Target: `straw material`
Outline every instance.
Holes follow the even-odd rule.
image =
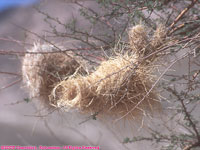
[[[162,45],[164,42],[166,38],[167,32],[165,31],[167,31],[164,25],[160,24],[162,25],[158,25],[158,26],[155,32],[154,31],[153,39],[151,43],[151,45],[155,48],[156,48]]]
[[[148,76],[149,73],[147,68],[135,69],[137,61],[135,55],[129,56],[130,55],[119,56],[114,58],[110,58],[109,60],[102,63],[95,72],[87,76],[79,76],[75,78],[71,78],[67,80],[60,82],[53,90],[51,97],[51,101],[58,107],[63,107],[67,109],[71,109],[75,108],[79,110],[83,113],[92,113],[90,114],[99,113],[100,116],[105,115],[117,116],[119,117],[125,115],[128,113],[130,114],[125,117],[128,118],[133,118],[139,114],[145,114],[148,110],[152,111],[153,106],[160,104],[156,101],[157,95],[153,90],[142,102],[140,102],[151,88],[150,76]],[[137,106],[136,106],[139,102],[141,103]],[[132,110],[135,106],[136,108]]]
[[[50,53],[56,50],[52,45],[36,43],[32,49],[28,50],[28,51],[23,60],[22,67],[23,80],[30,92],[30,96],[31,98],[36,97],[40,99],[42,103],[47,103],[49,106],[49,95],[53,89],[54,85],[70,76],[76,72],[81,73],[86,73],[84,69],[80,66],[78,62],[68,55],[65,55],[67,54],[61,52],[57,53]]]
[[[157,99],[158,98],[158,94],[154,88],[152,88],[154,79],[152,74],[154,70],[153,62],[158,55],[154,55],[145,59],[140,59],[147,56],[153,52],[157,51],[157,47],[161,46],[164,42],[166,33],[164,27],[159,27],[155,32],[152,40],[149,40],[146,31],[145,27],[141,25],[138,25],[130,29],[129,35],[130,47],[132,51],[128,53],[121,53],[114,57],[110,57],[107,61],[103,61],[99,67],[93,73],[87,74],[81,65],[71,57],[62,53],[46,54],[39,54],[35,55],[31,54],[26,54],[23,63],[22,71],[24,80],[30,91],[32,97],[39,97],[57,108],[63,108],[67,110],[77,109],[82,113],[98,114],[100,116],[111,116],[113,117],[137,119],[149,112],[153,112],[159,108],[160,104]],[[44,51],[43,46],[41,45],[36,45],[30,52]],[[45,47],[50,48],[50,45]]]
[[[142,63],[145,65],[150,64],[155,61],[158,56],[155,52],[159,50],[157,49],[165,43],[167,43],[165,39],[166,39],[166,35],[167,31],[163,24],[159,25],[158,26],[154,33],[152,38],[150,37],[148,37],[147,30],[143,25],[137,25],[131,28],[129,32],[129,35],[130,47],[138,56],[138,58],[145,58]]]
[[[129,40],[131,49],[137,53],[140,57],[142,57],[147,54],[146,50],[149,44],[149,43],[146,31],[144,26],[142,25],[137,25],[133,27],[132,27],[129,32]]]

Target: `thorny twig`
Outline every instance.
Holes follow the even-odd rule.
[[[191,4],[186,8],[178,15],[174,21],[170,26],[170,28],[173,28],[176,23],[182,18],[184,14],[188,12],[190,8],[192,8],[198,0],[192,0]]]
[[[193,121],[191,117],[190,111],[189,113],[187,109],[187,108],[184,103],[184,99],[182,98],[181,97],[177,92],[178,91],[171,89],[173,88],[168,87],[167,90],[171,92],[173,95],[177,97],[177,98],[180,102],[182,106],[183,110],[183,111],[185,114],[187,118],[187,119],[191,125],[193,129],[194,133],[195,132],[197,140],[198,141],[190,145],[185,147],[184,150],[190,150],[192,148],[196,147],[200,147],[200,135],[197,128],[195,123]]]

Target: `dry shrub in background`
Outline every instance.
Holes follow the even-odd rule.
[[[199,124],[197,115],[199,98],[199,68],[199,19],[199,0],[185,1],[145,1],[145,4],[141,1],[123,1],[117,0],[115,1],[98,1],[103,13],[99,13],[98,10],[88,7],[84,3],[76,1],[74,3],[80,7],[80,15],[92,25],[86,30],[76,22],[79,16],[74,19],[69,23],[65,23],[45,12],[39,11],[45,18],[48,22],[55,22],[58,28],[50,23],[50,28],[55,38],[78,40],[79,44],[75,46],[74,51],[78,46],[81,55],[91,62],[95,62],[95,58],[100,52],[101,48],[104,50],[105,54],[110,56],[110,48],[114,46],[119,47],[118,51],[122,50],[120,46],[127,46],[126,37],[125,32],[128,26],[142,21],[147,27],[140,26],[133,27],[129,33],[129,43],[133,53],[121,53],[112,55],[91,73],[84,75],[77,73],[61,80],[54,84],[48,97],[48,104],[50,102],[58,109],[65,108],[68,110],[75,108],[80,112],[110,116],[119,116],[118,120],[126,116],[138,120],[139,117],[147,112],[151,112],[160,107],[159,102],[152,100],[157,100],[159,93],[165,95],[167,101],[169,98],[170,106],[167,108],[164,101],[164,111],[167,111],[166,118],[158,127],[162,127],[161,131],[157,128],[157,124],[150,126],[150,136],[146,136],[129,137],[124,139],[124,143],[130,144],[139,141],[147,141],[155,144],[158,149],[194,149],[200,145],[200,138],[198,130]],[[165,27],[161,25],[154,32],[150,32],[151,28],[155,29],[158,22],[163,22],[168,29],[167,34]],[[157,68],[160,74],[157,79],[153,77],[157,73],[153,70]],[[141,91],[140,96],[134,95],[129,102],[129,96]],[[180,65],[184,65],[184,71],[176,66],[180,60]],[[67,34],[60,32],[60,26],[63,26]],[[159,68],[155,65],[160,63],[157,59],[161,60],[163,65]],[[166,40],[166,33],[170,39],[169,44]],[[171,67],[175,67],[176,72],[171,71]],[[137,85],[143,90],[138,90]],[[176,128],[171,124],[176,124]],[[115,42],[119,41],[119,45]],[[159,89],[155,89],[158,85]],[[164,57],[159,57],[164,54]],[[162,58],[166,60],[165,63]],[[154,96],[150,99],[153,94]]]
[[[49,107],[49,96],[54,86],[60,81],[61,81],[69,76],[70,76],[76,72],[82,73],[86,73],[84,69],[80,65],[73,57],[63,52],[56,52],[55,54],[56,49],[52,45],[48,44],[44,44],[36,43],[33,48],[29,49],[23,60],[22,67],[23,78],[24,82],[29,90],[30,96],[32,98],[37,98],[41,100],[42,104],[47,104]]]
[[[116,56],[110,57],[107,61],[103,61],[99,67],[93,73],[86,75],[85,71],[74,59],[63,53],[34,54],[26,54],[24,59],[22,68],[24,80],[26,82],[32,97],[39,97],[49,103],[58,108],[65,108],[66,110],[77,109],[82,113],[98,114],[100,116],[111,116],[131,119],[137,119],[148,112],[152,113],[160,107],[156,90],[152,89],[153,81],[154,80],[152,76],[154,68],[153,64],[141,63],[142,56],[147,56],[149,52],[156,51],[156,46],[161,46],[163,34],[160,29],[156,30],[153,40],[150,43],[144,26],[138,25],[130,29],[129,36],[131,52],[122,52]],[[35,52],[44,51],[42,47],[46,46],[50,49],[50,46],[37,44],[28,52]],[[146,58],[145,62],[150,59]],[[75,72],[77,76],[73,76]],[[153,60],[151,56],[151,61]]]

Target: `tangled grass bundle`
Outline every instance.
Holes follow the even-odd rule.
[[[56,84],[69,76],[70,76],[76,72],[82,73],[86,73],[84,69],[80,67],[79,63],[70,56],[63,52],[55,53],[53,52],[56,50],[53,45],[48,44],[44,44],[36,43],[33,48],[29,50],[28,51],[23,60],[22,66],[22,70],[23,80],[27,87],[28,87],[31,99],[32,98],[38,98],[40,99],[42,103],[49,105],[49,96],[52,90]]]
[[[155,49],[160,46],[165,42],[166,42],[165,38],[166,40],[167,31],[164,25],[160,24],[157,28],[155,32],[154,33],[153,38],[151,42],[152,47]]]
[[[41,99],[48,99],[52,105],[58,108],[64,108],[68,110],[77,109],[83,113],[98,114],[101,116],[114,116],[122,118],[129,118],[133,119],[145,114],[148,112],[152,112],[161,106],[157,99],[158,98],[156,90],[152,89],[153,81],[152,73],[154,69],[151,63],[147,63],[155,60],[155,56],[147,58],[143,63],[140,58],[147,56],[152,52],[154,52],[164,41],[165,31],[164,33],[164,28],[159,27],[154,33],[153,40],[149,40],[145,28],[141,25],[137,25],[130,30],[129,35],[130,46],[132,52],[120,54],[114,57],[110,57],[107,61],[103,61],[99,67],[93,72],[87,75],[84,69],[80,67],[79,63],[70,57],[61,53],[50,54],[42,55],[43,54],[36,55],[28,54],[25,56],[22,69],[24,78],[33,96],[45,97]],[[36,51],[41,50],[41,45],[38,45],[30,51]],[[76,72],[76,76],[72,75]]]
[[[148,36],[147,38],[147,33],[145,32],[147,32],[144,26],[140,25],[135,25],[137,26],[132,27],[129,32],[129,38],[130,48],[134,51],[141,57],[147,54],[146,50],[149,45],[150,46]]]
[[[152,53],[156,52],[157,48],[161,46],[165,43],[167,43],[165,39],[166,39],[166,33],[167,35],[166,29],[163,24],[160,25],[159,24],[153,35],[153,37],[148,37],[147,30],[143,25],[137,25],[131,28],[129,32],[129,37],[130,47],[138,56],[140,58],[149,57],[143,61],[143,64],[155,61],[156,57],[157,59],[157,54],[151,55]],[[152,56],[149,56],[150,55]]]
[[[57,107],[63,107],[67,109],[78,109],[84,113],[99,113],[100,116],[105,115],[109,115],[118,117],[126,115],[127,113],[130,115],[127,115],[128,118],[138,116],[135,114],[143,114],[148,110],[152,111],[153,107],[154,106],[159,104],[156,93],[153,91],[144,99],[144,97],[150,89],[152,84],[151,81],[151,77],[148,75],[150,70],[146,68],[135,69],[137,61],[136,57],[134,55],[130,56],[126,54],[126,55],[111,58],[100,65],[96,71],[91,74],[87,76],[78,76],[75,78],[70,78],[61,82],[54,88],[52,93],[51,98],[52,103],[57,104]],[[134,106],[136,108],[133,110]]]

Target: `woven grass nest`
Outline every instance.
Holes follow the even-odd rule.
[[[99,116],[109,116],[113,117],[134,119],[149,112],[153,112],[159,108],[160,104],[158,100],[158,94],[155,89],[151,89],[153,84],[153,67],[151,63],[141,63],[141,57],[145,57],[157,49],[164,42],[165,36],[165,31],[163,26],[158,27],[151,41],[149,39],[145,31],[145,27],[141,25],[137,25],[130,29],[129,34],[130,47],[132,52],[127,52],[116,55],[101,63],[94,72],[87,74],[83,67],[81,67],[79,63],[71,57],[62,53],[55,53],[32,55],[34,54],[26,54],[22,66],[23,78],[30,91],[30,96],[38,96],[46,102],[57,108],[63,108],[66,110],[76,109],[82,113],[93,114],[98,113]],[[30,50],[32,52],[45,51],[39,48],[43,45],[39,45]],[[156,57],[155,55],[144,60],[145,62],[149,61],[153,62]]]
[[[29,91],[31,99],[32,98],[37,98],[41,100],[42,104],[46,104],[49,105],[49,94],[50,96],[52,90],[57,83],[76,73],[76,72],[80,74],[86,74],[86,71],[81,67],[79,63],[69,55],[65,53],[61,52],[54,52],[57,51],[55,47],[49,44],[44,44],[36,43],[27,53],[23,59],[22,68],[22,70],[23,80],[27,87]]]

